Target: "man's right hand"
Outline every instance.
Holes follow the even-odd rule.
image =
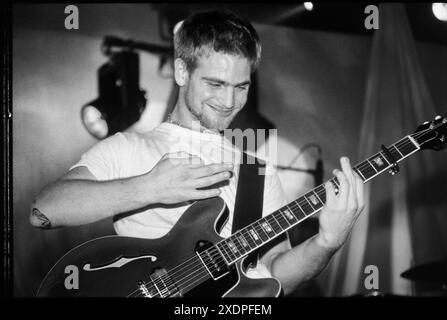
[[[141,176],[144,189],[144,196],[151,203],[173,204],[187,201],[204,199],[220,195],[220,190],[216,187],[209,187],[226,180],[230,179],[233,168],[233,164],[229,163],[222,163],[205,165],[201,158],[185,152],[177,152],[164,155],[151,171]]]

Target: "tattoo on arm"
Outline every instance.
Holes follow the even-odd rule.
[[[32,211],[32,215],[36,222],[38,222],[37,225],[38,223],[37,227],[43,228],[48,229],[46,228],[51,228],[51,221],[42,213],[36,208],[33,208]]]

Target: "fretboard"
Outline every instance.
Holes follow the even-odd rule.
[[[239,230],[229,237],[219,242],[215,245],[222,255],[229,266],[252,252],[261,247],[322,209],[326,199],[326,194],[324,185],[319,185],[301,197],[272,213],[262,218]],[[353,168],[365,182],[386,171],[393,167],[393,160],[397,163],[420,149],[418,144],[411,136],[407,136],[387,148],[392,156],[391,160],[382,150],[359,164],[355,165]],[[337,188],[340,186],[337,180],[334,176],[330,181]]]

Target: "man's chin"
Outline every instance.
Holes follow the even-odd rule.
[[[222,131],[228,127],[231,122],[231,120],[225,119],[226,120],[213,119],[212,121],[208,121],[206,122],[202,121],[202,126],[209,130],[220,131]]]

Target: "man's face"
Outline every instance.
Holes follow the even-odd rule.
[[[196,68],[190,73],[185,85],[184,92],[184,99],[186,107],[192,115],[192,118],[200,121],[203,127],[220,131],[228,127],[235,115],[242,109],[246,102],[250,83],[251,66],[247,58],[237,55],[233,55],[221,53],[211,50],[199,56]]]

